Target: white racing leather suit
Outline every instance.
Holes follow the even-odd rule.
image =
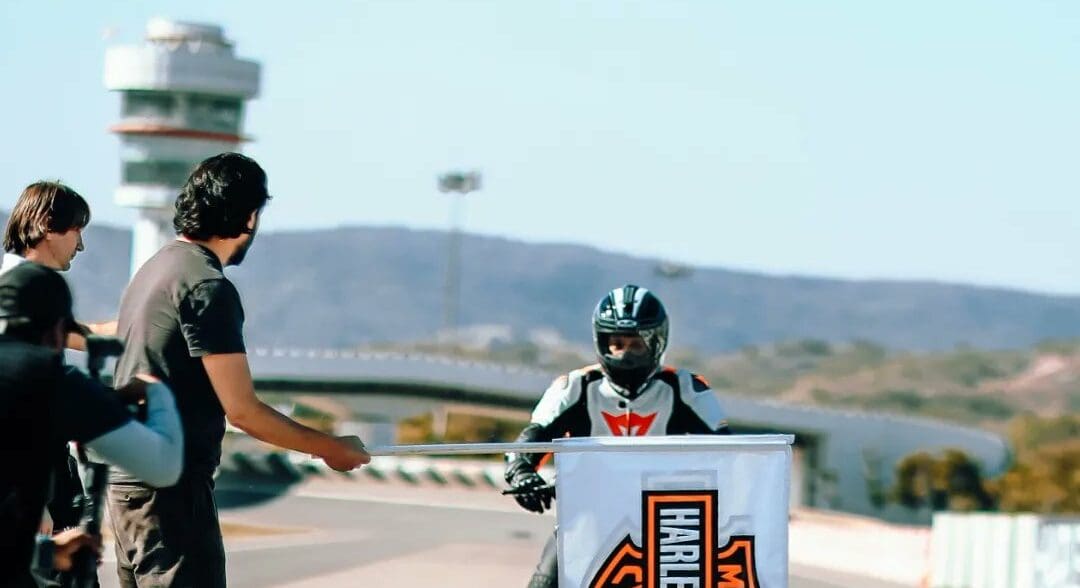
[[[704,379],[688,371],[665,367],[660,370],[632,398],[619,393],[615,385],[607,378],[598,365],[578,369],[557,378],[547,390],[533,411],[530,423],[517,438],[518,442],[547,442],[560,437],[607,436],[654,436],[688,434],[728,434],[729,430],[719,401]],[[546,545],[529,587],[534,588],[555,587],[557,582],[556,537],[554,533]],[[507,454],[506,481],[511,482],[521,471],[536,471],[545,455],[534,453]]]

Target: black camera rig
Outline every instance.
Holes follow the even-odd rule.
[[[95,536],[100,535],[103,510],[109,472],[108,466],[102,463],[90,462],[83,446],[77,445],[77,452],[80,468],[82,472],[83,492],[76,500],[79,512],[79,528],[86,533]],[[101,372],[108,358],[119,356],[123,351],[123,343],[117,338],[86,335],[87,369],[91,377],[102,380]],[[84,549],[75,555],[71,571],[67,576],[67,586],[74,588],[93,588],[97,586],[97,556],[92,550]]]

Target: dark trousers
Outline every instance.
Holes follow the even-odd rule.
[[[226,584],[224,549],[213,492],[214,485],[211,477],[184,477],[176,486],[157,490],[140,484],[117,483],[109,485],[108,506],[114,535],[120,585],[126,588],[175,587],[224,588]]]
[[[558,584],[557,557],[557,526],[547,541],[544,547],[540,560],[537,565],[529,584],[527,588],[557,588]]]

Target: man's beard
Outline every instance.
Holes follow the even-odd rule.
[[[231,255],[226,264],[228,266],[237,266],[242,263],[255,238],[255,233],[253,232],[249,234],[249,239],[245,242],[238,246],[237,250]]]

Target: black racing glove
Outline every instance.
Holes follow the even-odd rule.
[[[539,474],[533,471],[524,470],[516,473],[509,481],[512,488],[504,493],[512,495],[521,507],[532,512],[541,513],[550,508],[554,494],[554,488],[547,483]]]

